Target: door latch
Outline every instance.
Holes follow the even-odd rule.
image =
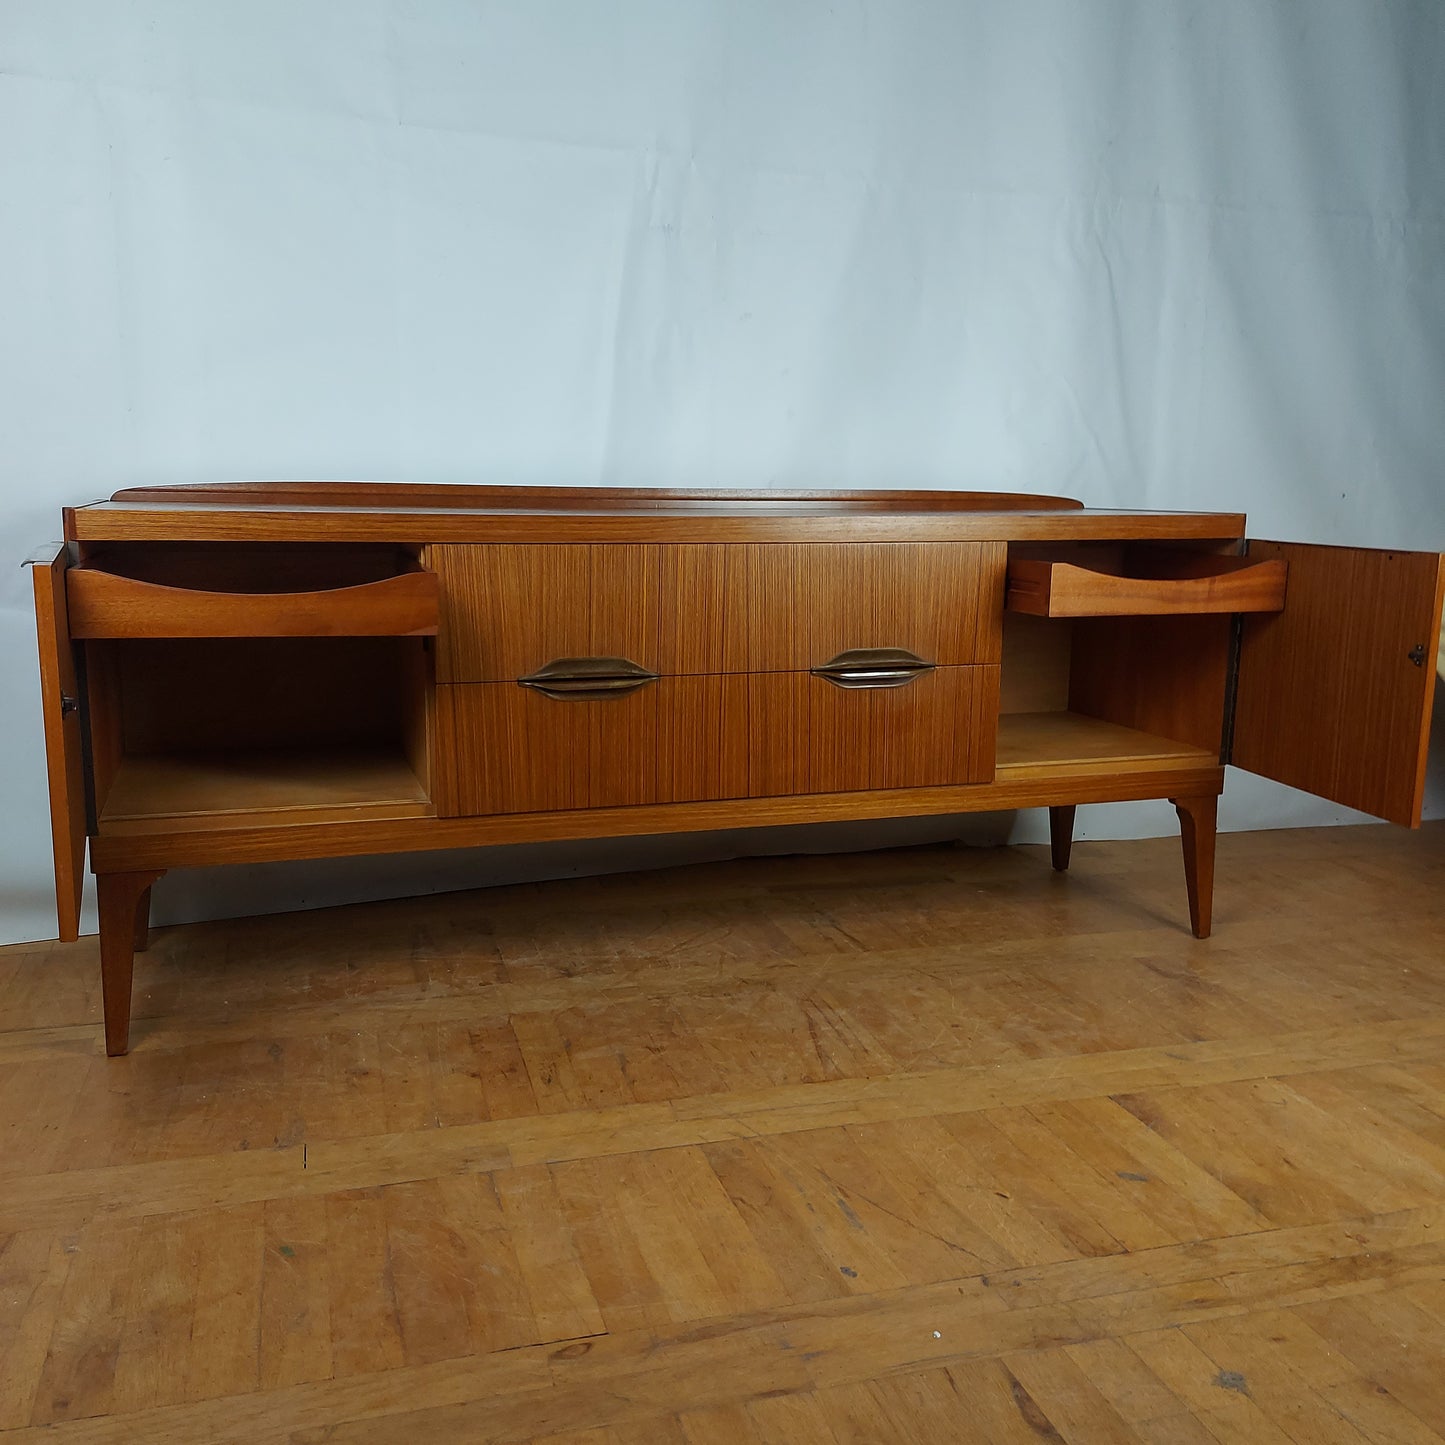
[[[1424,644],[1417,644],[1407,655],[1410,661],[1417,667],[1423,667],[1425,661],[1426,651]]]
[[[60,708],[62,718],[78,711],[78,703],[77,699],[69,695],[61,693]]]

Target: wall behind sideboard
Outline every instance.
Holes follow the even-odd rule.
[[[1445,549],[1445,6],[1424,0],[638,0],[130,0],[8,0],[0,16],[0,424],[0,717],[6,825],[0,847],[0,940],[53,933],[45,788],[27,577],[15,563],[58,530],[58,508],[138,482],[297,477],[582,483],[992,487],[1065,491],[1096,505],[1246,509],[1256,535]],[[456,857],[176,875],[157,890],[160,920],[781,847],[865,846],[963,831],[934,823],[513,850]],[[1345,821],[1342,810],[1232,775],[1223,817],[1230,828]],[[1083,810],[1082,836],[1173,831],[1167,806]],[[971,836],[1037,837],[1037,817],[968,823]],[[1439,745],[1428,814],[1445,815]]]

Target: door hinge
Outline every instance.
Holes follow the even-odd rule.
[[[78,703],[77,699],[67,694],[61,693],[60,706],[61,716],[65,717],[75,713],[78,709]]]
[[[1424,644],[1417,644],[1407,655],[1410,661],[1417,667],[1423,667],[1426,659],[1426,649]]]

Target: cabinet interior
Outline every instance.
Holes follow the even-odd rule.
[[[1009,614],[1004,623],[997,764],[1000,777],[1012,770],[1075,772],[1100,767],[1192,768],[1219,762],[1224,722],[1232,620],[1226,616],[1127,617],[1051,619]]]
[[[427,815],[430,807],[428,727],[431,652],[424,639],[395,637],[120,639],[91,642],[86,646],[95,813],[107,830],[144,830],[147,825],[169,829],[218,815],[254,815],[307,813],[308,821]]]

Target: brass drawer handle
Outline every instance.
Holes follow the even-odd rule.
[[[550,662],[531,674],[518,679],[518,684],[557,700],[599,700],[626,694],[657,680],[659,675],[630,660],[621,658],[594,657],[590,658],[562,658]]]
[[[924,673],[934,670],[935,665],[920,658],[908,650],[899,648],[851,649],[838,654],[828,662],[810,671],[839,688],[854,689],[891,688],[905,686]]]

